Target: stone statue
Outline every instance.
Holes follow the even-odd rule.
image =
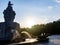
[[[11,2],[9,0],[8,7],[7,6],[6,10],[4,10],[4,13],[3,11],[5,21],[8,25],[12,24],[12,23],[14,19],[16,14],[15,11],[13,11]]]
[[[16,12],[15,14],[15,10],[14,12],[12,7],[13,3],[12,5],[10,0],[7,7],[3,12],[5,21],[6,22],[0,22],[0,43],[2,41],[6,41],[4,42],[8,41],[7,42],[12,40],[10,39],[12,39],[14,34],[16,31],[16,30],[20,31],[20,27],[18,23],[17,22],[13,22],[15,18]]]

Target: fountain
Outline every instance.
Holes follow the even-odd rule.
[[[21,34],[25,36],[23,37],[30,38],[32,38],[30,34],[28,32],[24,31],[20,32],[23,33]],[[27,36],[28,37],[26,37],[26,36]]]
[[[18,43],[13,43],[13,45],[15,45],[18,44],[16,45],[23,44],[28,44],[28,45],[38,41],[37,38],[32,38],[32,37],[27,31],[23,31],[21,32],[22,38],[25,40]]]
[[[12,7],[13,3],[12,5],[10,0],[7,7],[3,12],[5,21],[6,22],[0,22],[0,43],[11,43],[16,41],[20,43],[18,44],[27,43],[35,42],[31,40],[32,38],[29,33],[25,31],[21,32],[20,29],[19,23],[15,22],[13,22],[15,18],[16,12],[15,14],[15,10],[14,12]],[[24,42],[22,41],[24,37],[23,38],[21,34],[25,34],[29,39],[29,41],[27,41],[25,40]],[[26,38],[25,37],[25,39],[26,39]]]
[[[19,30],[20,32],[20,27],[18,23],[17,22],[13,22],[15,18],[16,12],[15,14],[15,10],[14,12],[12,7],[13,3],[12,5],[10,0],[7,7],[7,8],[3,11],[5,22],[0,22],[0,43],[3,42],[1,43],[6,42],[7,43],[12,41],[13,36],[14,38],[14,32],[15,34],[17,29],[20,34]]]

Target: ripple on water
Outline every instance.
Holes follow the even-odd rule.
[[[60,45],[60,35],[51,35],[53,36],[49,36],[50,41],[49,39],[49,41],[57,45]]]

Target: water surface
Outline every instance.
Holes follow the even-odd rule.
[[[33,44],[36,45],[60,45],[60,35],[54,35],[47,37],[49,38],[49,42],[39,43]]]
[[[49,39],[49,41],[45,42],[39,42],[35,43],[25,44],[26,45],[60,45],[60,35],[53,35],[48,37]],[[26,41],[21,43],[31,42],[32,40],[35,41],[33,40],[37,41],[34,39],[30,39],[29,41],[29,39]]]

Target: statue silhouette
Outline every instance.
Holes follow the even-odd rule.
[[[13,22],[15,18],[16,12],[15,14],[15,10],[14,12],[12,7],[13,3],[12,5],[10,0],[7,7],[3,12],[5,21],[6,22],[0,22],[0,43],[4,41],[4,42],[8,42],[12,40],[13,37],[15,32],[16,32],[16,30],[20,31],[20,27],[18,23],[17,22]]]
[[[9,25],[10,23],[11,25],[14,19],[16,14],[15,11],[13,11],[11,2],[9,0],[8,7],[7,6],[6,10],[4,10],[4,13],[3,11],[5,22]]]

